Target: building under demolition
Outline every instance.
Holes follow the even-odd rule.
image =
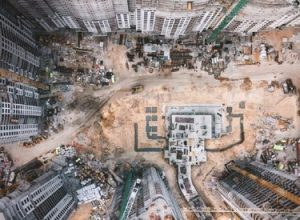
[[[155,168],[151,167],[146,169],[145,169],[140,177],[135,176],[132,172],[128,177],[126,184],[123,186],[118,188],[114,196],[113,203],[111,211],[112,219],[129,219],[133,220],[142,219],[174,219],[179,220],[183,219],[180,209],[175,199],[167,187],[161,176]]]
[[[21,83],[15,83],[4,78],[0,78],[0,93],[1,95],[0,100],[1,112],[0,117],[1,121],[0,130],[0,144],[12,143],[14,142],[27,140],[31,137],[38,135],[39,131],[39,121],[42,114],[42,108],[39,104],[39,95],[37,89],[33,87],[25,85]]]
[[[239,161],[237,162],[232,162],[226,165],[227,171],[219,181],[217,189],[224,201],[240,216],[244,219],[250,220],[255,219],[259,220],[266,219],[271,220],[276,219],[287,219],[294,220],[299,219],[299,215],[295,214],[300,212],[300,202],[299,198],[300,192],[300,186],[299,179],[296,177],[274,169],[256,161],[251,162]]]
[[[10,194],[6,197],[0,199],[0,208],[2,216],[6,219],[16,219],[39,220],[43,219],[46,220],[56,220],[67,219],[68,216],[75,207],[75,201],[72,195],[68,193],[63,177],[52,172],[48,172],[42,176],[32,182],[32,186],[27,189],[21,190],[17,190]]]

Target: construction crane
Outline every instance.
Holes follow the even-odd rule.
[[[224,18],[219,24],[217,28],[216,27],[208,38],[208,43],[210,43],[214,41],[217,37],[219,33],[223,30],[240,11],[248,2],[250,0],[239,0],[239,1],[233,8]]]
[[[133,205],[135,200],[140,187],[141,180],[139,179],[138,178],[135,182],[134,186],[131,191],[129,195],[129,197],[124,211],[122,216],[121,216],[120,220],[127,220]]]
[[[15,82],[18,82],[26,84],[34,87],[39,89],[46,90],[50,90],[49,85],[47,85],[41,82],[35,81],[23,76],[21,76],[15,73],[2,68],[0,68],[0,77],[3,77],[11,80]]]

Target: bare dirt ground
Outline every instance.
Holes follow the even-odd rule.
[[[150,162],[159,163],[166,171],[168,179],[171,183],[175,183],[173,192],[177,198],[181,198],[176,185],[176,177],[174,172],[174,168],[164,164],[163,155],[159,153],[134,153],[133,148],[134,138],[133,123],[138,123],[139,127],[139,140],[140,146],[164,147],[163,142],[161,145],[155,141],[147,139],[145,135],[145,107],[152,106],[158,107],[161,116],[165,105],[184,105],[201,103],[222,104],[233,107],[233,113],[243,113],[245,118],[244,123],[246,133],[245,142],[241,145],[235,147],[225,152],[219,153],[208,153],[208,162],[193,168],[193,180],[198,190],[204,194],[211,205],[215,207],[226,208],[220,199],[216,199],[216,194],[204,185],[205,181],[209,181],[212,173],[224,170],[224,164],[233,159],[247,155],[254,151],[255,133],[252,125],[265,113],[278,114],[287,117],[293,117],[296,128],[294,132],[295,136],[299,130],[299,120],[296,114],[297,107],[296,103],[297,97],[284,95],[281,88],[277,88],[273,93],[267,91],[267,81],[278,79],[285,76],[279,74],[267,74],[265,78],[263,74],[258,75],[254,74],[253,79],[248,86],[244,84],[250,81],[241,78],[249,75],[247,74],[240,76],[241,80],[219,82],[203,75],[201,78],[187,74],[177,73],[168,78],[156,79],[147,79],[146,90],[142,93],[135,95],[123,94],[113,98],[102,110],[102,121],[100,122],[104,139],[109,142],[111,147],[116,146],[123,147],[125,152],[121,157],[135,158],[134,156],[141,156]],[[239,140],[239,120],[233,119],[233,133],[218,140],[213,141],[209,141],[209,148],[225,146],[235,141]],[[161,117],[158,117],[158,134],[165,136],[164,121]],[[246,105],[245,109],[240,109],[238,105],[241,101],[245,101]],[[185,204],[182,200],[180,203]]]
[[[86,204],[78,206],[78,208],[74,211],[73,211],[71,215],[68,219],[71,220],[88,220],[90,216],[90,214],[92,211],[92,205],[90,204]]]
[[[135,73],[127,69],[124,60],[126,48],[111,45],[108,50],[107,64],[115,67],[119,81],[115,84],[108,88],[99,89],[75,87],[65,111],[65,129],[60,133],[54,135],[42,143],[32,148],[26,148],[16,145],[6,147],[17,165],[21,165],[42,154],[54,149],[61,144],[74,143],[86,150],[93,151],[104,159],[116,161],[122,159],[153,163],[164,169],[172,191],[182,207],[187,206],[177,187],[176,170],[165,161],[162,153],[140,153],[134,152],[134,135],[133,124],[137,123],[139,127],[139,146],[144,147],[164,147],[165,143],[161,141],[155,141],[147,139],[145,131],[145,107],[158,107],[158,135],[166,136],[165,123],[162,117],[165,105],[211,104],[222,104],[233,107],[233,113],[244,113],[245,142],[223,153],[208,153],[208,161],[192,169],[192,173],[195,186],[210,204],[215,207],[224,208],[224,202],[205,184],[210,181],[212,174],[218,171],[222,171],[225,163],[233,159],[250,153],[254,151],[255,131],[252,126],[265,113],[271,113],[293,118],[295,127],[288,135],[295,136],[300,132],[299,116],[297,116],[297,96],[284,95],[281,88],[276,88],[273,94],[267,91],[268,83],[274,80],[280,83],[283,79],[292,78],[295,84],[300,88],[300,64],[263,64],[259,66],[238,66],[230,65],[222,76],[227,80],[216,80],[206,73],[183,70],[172,74],[151,74],[144,72]],[[239,125],[234,118],[232,134],[225,136],[218,140],[207,142],[210,148],[223,146],[238,138],[239,132]],[[143,92],[136,94],[131,94],[131,87],[137,83],[143,84],[145,88]],[[246,104],[245,109],[240,109],[239,104],[243,100]],[[123,149],[123,153],[116,153],[116,148]],[[225,215],[219,214],[217,218],[222,219]],[[121,60],[120,65],[116,64],[117,58]],[[187,219],[191,219],[189,213]]]

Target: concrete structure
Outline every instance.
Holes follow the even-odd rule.
[[[221,4],[217,1],[201,0],[181,0],[177,1],[171,0],[104,0],[100,1],[94,0],[89,1],[75,0],[9,0],[12,4],[26,15],[31,21],[39,24],[45,30],[49,32],[62,28],[68,28],[78,30],[82,30],[93,33],[103,35],[115,31],[124,31],[130,28],[133,30],[147,34],[163,35],[168,38],[178,38],[186,35],[204,32],[209,29],[214,29],[220,24],[224,17],[240,1],[234,1],[231,8]],[[245,7],[241,7],[236,16],[222,27],[222,31],[242,33],[250,33],[280,27],[285,25],[290,26],[300,25],[300,11],[291,0],[281,0],[277,1],[269,0],[242,0],[247,2]]]
[[[0,199],[0,210],[6,220],[15,219],[38,220],[57,220],[66,219],[75,206],[75,202],[73,198],[67,191],[64,181],[61,176],[56,174],[52,172],[49,172],[35,180],[29,188],[25,190],[17,190],[10,194],[6,197]]]
[[[6,69],[16,73],[20,75],[25,76],[31,79],[35,79],[38,70],[40,65],[40,60],[38,51],[38,47],[33,37],[31,30],[34,27],[30,23],[23,18],[21,16],[6,0],[2,0],[0,3],[0,68]]]
[[[179,220],[183,219],[180,209],[175,199],[171,193],[168,189],[163,180],[156,169],[151,167],[143,171],[141,178],[137,179],[136,176],[132,182],[131,180],[130,188],[130,192],[126,197],[126,187],[117,189],[117,191],[114,197],[112,212],[112,219],[127,219],[121,217],[125,214],[129,217],[127,218],[132,220],[143,219],[174,219]],[[122,200],[125,200],[126,207],[120,211],[122,202]],[[128,207],[130,209],[125,209]]]
[[[112,31],[112,30],[128,28],[130,27],[128,5],[127,0],[108,0],[98,1],[94,0],[90,1],[72,0],[58,0],[54,1],[46,0],[9,0],[12,4],[26,15],[26,17],[42,26],[45,31],[50,32],[62,28],[68,28],[78,30],[84,30],[92,33],[105,34]]]
[[[147,34],[148,33],[160,35],[164,35],[169,38],[177,38],[186,34],[201,32],[210,28],[214,28],[217,23],[223,15],[223,7],[215,1],[201,0],[188,1],[184,0],[179,1],[167,0],[163,1],[141,0],[106,0],[102,1],[58,0],[54,1],[46,0],[8,0],[16,7],[23,12],[32,22],[36,22],[47,31],[53,31],[58,29],[67,27],[73,29],[82,29],[93,33],[106,34],[112,31],[127,29],[131,27],[137,31]]]
[[[224,133],[223,124],[223,114],[224,110],[222,106],[218,105],[196,105],[194,106],[186,106],[166,107],[165,113],[166,123],[166,128],[169,132],[168,147],[164,153],[164,157],[168,160],[170,164],[177,166],[178,172],[178,183],[181,191],[185,198],[189,203],[190,207],[195,210],[205,208],[205,204],[201,197],[198,194],[193,184],[191,176],[191,165],[198,165],[202,162],[206,162],[205,139],[219,138]],[[194,214],[200,219],[212,219],[211,213],[203,213],[199,212]]]
[[[264,30],[268,30],[276,28],[283,26],[293,26],[300,25],[300,9],[293,4],[293,1],[285,0],[271,1],[273,0],[250,0],[247,4],[233,20],[226,26],[225,31],[241,33],[249,33],[256,32]]]
[[[249,220],[256,219],[260,220],[265,219],[275,220],[284,219],[288,219],[295,220],[300,217],[292,213],[294,211],[300,212],[300,206],[286,198],[278,195],[273,191],[274,187],[268,188],[248,177],[236,171],[232,166],[236,166],[250,174],[254,175],[260,179],[275,185],[288,192],[293,194],[299,199],[300,194],[299,181],[296,176],[291,175],[281,172],[255,161],[251,162],[239,161],[234,164],[226,165],[228,171],[219,181],[217,188],[219,193],[226,203],[234,209],[236,213],[240,215],[244,219]],[[286,213],[270,212],[264,212],[265,209],[282,210],[286,210]],[[256,210],[256,213],[246,212],[243,211],[248,208]]]
[[[166,107],[165,113],[166,121],[166,129],[169,131],[168,150],[165,150],[165,158],[169,160],[169,163],[179,165],[179,164],[191,166],[192,165],[198,165],[202,162],[206,162],[205,143],[205,139],[219,138],[224,132],[222,127],[223,121],[223,110],[222,106],[216,105],[196,105],[193,106]]]
[[[36,88],[19,83],[14,83],[4,78],[0,78],[0,120],[0,144],[12,143],[18,141],[28,140],[32,136],[38,135],[38,129],[39,119],[42,114],[42,109],[39,105],[39,96],[38,92]]]

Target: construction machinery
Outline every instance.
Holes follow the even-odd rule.
[[[227,27],[227,26],[234,18],[244,7],[248,2],[250,0],[239,0],[239,1],[225,17],[217,27],[218,28],[215,28],[211,34],[208,39],[208,43],[212,43],[217,37],[220,32]]]

